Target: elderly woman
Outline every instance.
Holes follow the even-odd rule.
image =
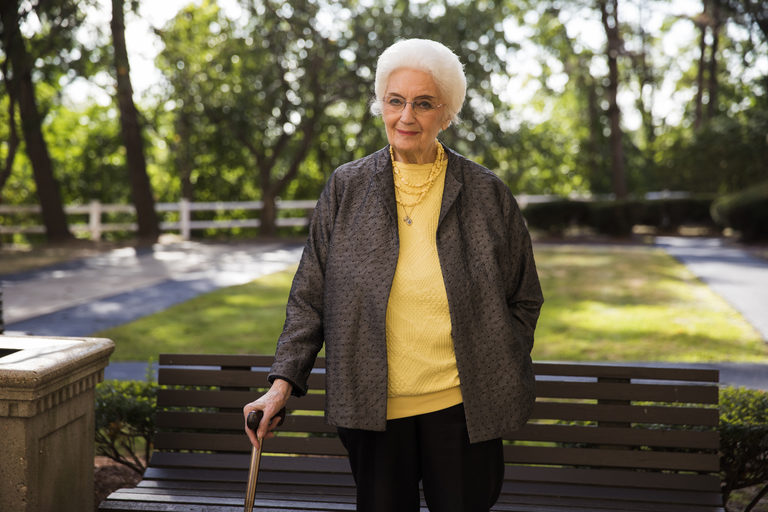
[[[382,115],[389,147],[338,168],[331,176],[316,206],[303,255],[290,293],[284,330],[280,336],[270,377],[271,390],[243,408],[245,414],[258,409],[273,421],[263,420],[257,432],[262,439],[276,426],[275,416],[290,396],[307,393],[307,377],[324,342],[326,349],[327,394],[326,419],[336,427],[347,450],[356,484],[358,511],[418,511],[420,481],[430,511],[487,511],[499,497],[504,471],[501,436],[526,422],[534,401],[534,379],[530,354],[542,299],[529,236],[517,204],[508,188],[490,171],[447,148],[436,137],[456,119],[465,97],[466,81],[460,61],[448,48],[434,41],[413,39],[392,44],[379,58],[376,71],[374,113]],[[246,429],[253,444],[258,438]]]

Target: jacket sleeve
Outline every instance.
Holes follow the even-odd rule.
[[[530,235],[519,207],[513,196],[509,192],[505,215],[509,246],[508,261],[515,263],[510,270],[507,286],[507,302],[512,318],[518,325],[526,349],[530,353],[533,347],[534,339],[534,333],[543,301],[543,296],[535,264]]]
[[[297,271],[294,277],[286,308],[286,318],[283,330],[278,340],[274,362],[268,378],[270,383],[279,378],[286,380],[293,385],[293,395],[302,396],[309,390],[307,380],[324,341],[323,317],[324,307],[325,267],[331,230],[333,226],[336,209],[334,177],[333,174],[318,201],[310,222],[309,233]]]

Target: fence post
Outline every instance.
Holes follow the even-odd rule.
[[[93,241],[99,241],[101,238],[101,204],[99,200],[90,200],[89,217],[89,221],[90,239]]]
[[[189,240],[191,236],[191,226],[190,203],[189,199],[185,198],[181,198],[179,204],[180,226],[181,235],[183,240]]]

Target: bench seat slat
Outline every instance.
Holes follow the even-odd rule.
[[[708,492],[690,491],[638,488],[603,485],[583,485],[541,482],[505,482],[502,489],[502,501],[512,500],[519,496],[538,496],[544,498],[555,496],[588,499],[608,499],[621,501],[655,503],[657,507],[661,504],[713,505],[718,506],[721,501],[720,493]]]
[[[521,497],[510,502],[498,503],[492,508],[494,512],[508,511],[521,512],[538,512],[542,511],[553,512],[685,512],[723,512],[722,507],[707,505],[667,504],[593,499],[583,499],[568,497]]]
[[[196,496],[184,494],[150,494],[134,492],[136,493],[121,493],[117,499],[124,501],[132,501],[139,502],[146,501],[149,497],[153,502],[177,505],[181,504],[189,506],[195,505],[214,506],[235,506],[243,509],[243,497],[224,497]],[[348,503],[314,501],[279,499],[263,499],[257,496],[254,503],[254,510],[301,510],[305,508],[309,510],[329,511],[354,510],[356,505]]]
[[[546,507],[558,507],[553,510],[568,512],[575,510],[584,510],[592,512],[603,512],[607,510],[623,512],[700,512],[704,510],[718,510],[716,506],[709,505],[684,504],[602,499],[581,498],[566,496],[521,496],[516,499],[498,502],[493,508],[494,512],[505,510],[512,510],[516,512],[523,511],[547,509]]]

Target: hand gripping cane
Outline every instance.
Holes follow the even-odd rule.
[[[257,481],[263,443],[263,439],[258,438],[258,448],[252,446],[252,451],[246,492],[244,512],[252,512],[255,499],[255,490]],[[262,410],[252,411],[248,414],[246,422],[248,428],[257,433],[258,427],[263,416],[263,411]],[[278,426],[282,425],[286,415],[286,409],[284,408],[278,412],[279,421]]]

